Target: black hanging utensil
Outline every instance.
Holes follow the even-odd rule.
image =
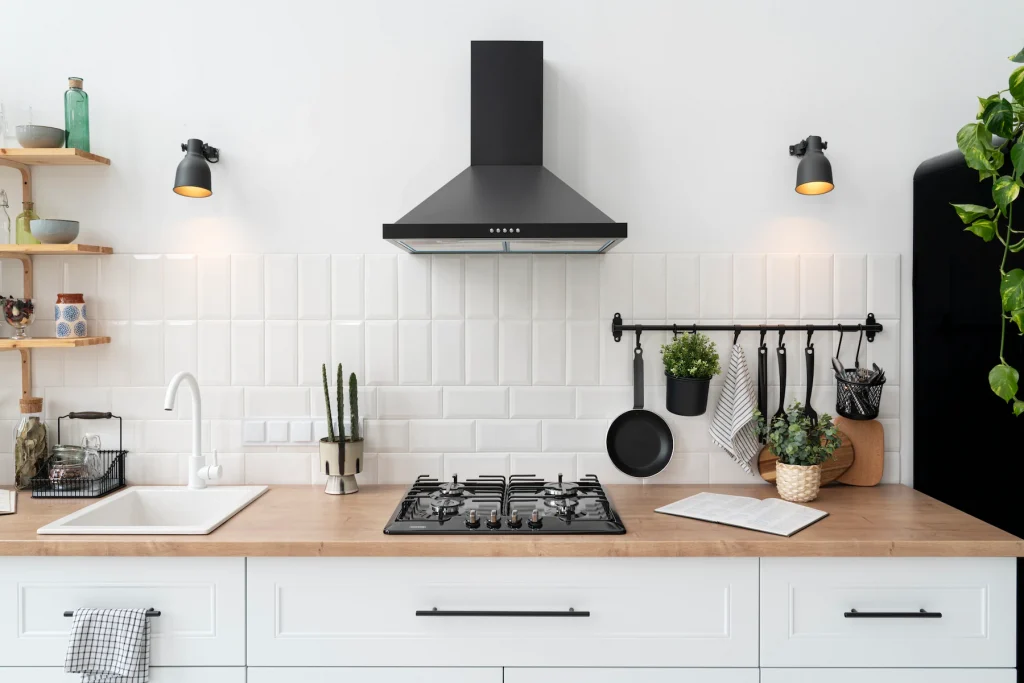
[[[780,329],[779,344],[777,348],[777,355],[779,367],[780,391],[779,407],[772,421],[780,418],[785,419],[785,397],[787,372],[786,349],[785,345],[782,341],[785,331]]]
[[[804,413],[813,423],[817,423],[818,419],[818,415],[811,405],[814,374],[814,346],[810,341],[811,332],[808,332],[808,344],[805,349],[806,373],[806,381],[807,385],[806,396],[804,407]]]
[[[766,331],[762,329],[760,333],[760,345],[758,349],[758,373],[757,404],[759,412],[767,421],[767,393],[768,389],[767,374],[767,360],[768,348],[764,341]],[[760,442],[765,443],[764,434],[759,434]]]

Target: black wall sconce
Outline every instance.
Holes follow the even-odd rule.
[[[788,148],[791,156],[802,157],[797,169],[796,192],[805,195],[816,195],[828,193],[834,189],[832,170],[830,162],[823,153],[827,146],[827,142],[823,142],[820,136],[809,136],[804,140]]]
[[[211,171],[208,163],[217,163],[219,159],[219,149],[211,146],[198,139],[189,139],[187,143],[182,144],[181,149],[187,153],[177,167],[173,191],[180,195],[193,198],[201,198],[208,197],[212,194]]]

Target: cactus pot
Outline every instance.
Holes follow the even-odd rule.
[[[359,490],[355,475],[362,472],[364,442],[360,440],[356,442],[346,440],[342,450],[342,444],[336,441],[332,442],[324,438],[319,442],[321,473],[327,476],[327,482],[325,493],[336,495],[355,493]]]

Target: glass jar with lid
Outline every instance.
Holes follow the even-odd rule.
[[[32,478],[44,473],[48,457],[48,435],[43,415],[41,398],[31,397],[19,400],[21,418],[14,430],[15,485],[19,489],[30,488]]]

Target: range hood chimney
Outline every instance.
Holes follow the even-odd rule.
[[[383,238],[411,253],[604,253],[627,237],[627,225],[611,219],[543,166],[543,41],[471,41],[471,165],[396,222],[383,225]]]

